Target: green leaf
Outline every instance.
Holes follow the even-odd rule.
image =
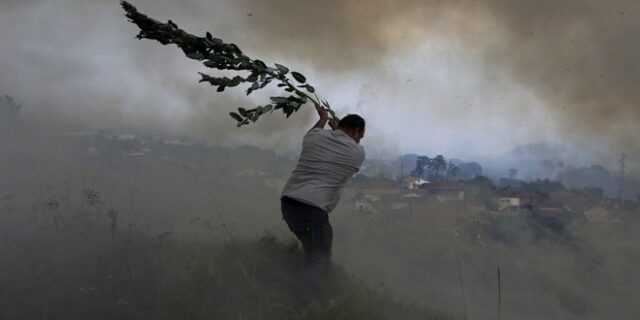
[[[294,78],[294,79],[300,83],[305,83],[306,81],[306,77],[301,74],[297,72],[293,71],[291,74]]]
[[[283,97],[270,97],[270,99],[274,102],[279,104],[282,103],[286,103],[287,101],[287,99]]]
[[[238,108],[238,112],[239,112],[241,116],[246,117],[247,117],[247,113],[246,109],[242,108]]]
[[[234,50],[232,51],[238,54],[242,54],[242,52],[237,45],[232,43],[231,45],[230,43],[230,47]]]
[[[247,77],[246,80],[246,81],[250,82],[254,82],[258,80],[258,74],[254,73],[253,73]]]
[[[260,60],[254,60],[254,65],[258,66],[261,69],[266,69],[267,67],[265,63]]]
[[[250,95],[253,91],[257,90],[260,86],[261,85],[257,82],[254,82],[251,87],[247,89],[247,95]]]
[[[304,88],[311,93],[313,93],[315,92],[315,88],[312,86],[308,84],[304,84],[306,85],[300,85],[296,87],[300,88]],[[304,96],[303,94],[299,94],[300,97]]]
[[[275,65],[279,71],[280,71],[284,74],[287,74],[289,71],[290,70],[286,67],[277,63],[275,63]]]
[[[188,56],[186,57],[193,59],[200,60],[204,59],[204,55],[198,52],[193,52],[185,55]]]
[[[217,68],[219,64],[217,61],[211,60],[209,60],[203,63],[206,67],[213,68]]]
[[[301,104],[300,101],[296,100],[288,100],[287,104],[290,106],[294,107],[295,109],[299,108]]]
[[[243,120],[238,122],[237,127],[242,127],[240,126],[246,125],[250,123],[249,120],[250,119],[245,119]]]
[[[212,45],[213,44],[215,46],[219,46],[223,44],[223,41],[221,39],[217,38],[212,38],[214,39],[208,39]]]
[[[220,85],[219,87],[218,85],[217,92],[221,92],[224,91],[224,90],[226,86],[224,85]]]
[[[229,112],[230,116],[239,122],[243,121],[243,118],[238,114],[234,112]]]
[[[289,118],[292,113],[296,110],[295,108],[289,105],[285,105],[283,108],[283,112],[286,114],[286,118]]]
[[[259,87],[260,89],[265,87],[266,86],[270,83],[272,78],[269,78],[265,79]]]
[[[265,105],[262,110],[263,114],[264,113],[271,111],[272,111],[272,105]]]

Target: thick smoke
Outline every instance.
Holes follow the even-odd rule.
[[[381,141],[381,137],[394,135],[393,145],[403,152],[493,155],[507,152],[519,144],[554,140],[575,146],[595,160],[612,159],[611,153],[638,151],[637,128],[640,119],[639,94],[635,87],[640,79],[638,55],[640,44],[637,40],[640,8],[631,1],[618,0],[605,3],[597,1],[424,1],[412,0],[380,1],[332,0],[319,2],[286,0],[266,1],[139,1],[134,2],[142,11],[161,20],[172,19],[187,30],[200,34],[207,30],[237,44],[252,56],[289,65],[313,78],[317,88],[343,112],[361,112],[370,120],[369,141]],[[34,1],[2,1],[0,19],[2,46],[0,85],[1,94],[13,94],[23,102],[26,114],[43,119],[55,119],[94,126],[137,125],[193,134],[216,143],[254,142],[277,147],[310,122],[311,112],[293,121],[270,119],[249,129],[236,131],[225,113],[240,106],[261,103],[263,97],[243,98],[241,92],[218,95],[205,85],[195,84],[200,65],[186,60],[178,50],[147,41],[133,41],[136,27],[126,22],[116,1],[97,0],[92,2],[67,0],[54,2]],[[434,137],[425,141],[413,139],[414,135]]]
[[[61,125],[67,128],[85,129],[89,128],[106,129],[135,126],[171,134],[189,134],[214,144],[262,143],[264,147],[287,145],[288,136],[296,132],[302,124],[306,126],[308,112],[301,112],[297,121],[284,125],[284,117],[274,117],[243,130],[238,130],[227,113],[241,106],[249,107],[264,100],[264,95],[250,99],[242,97],[242,91],[220,94],[203,84],[198,84],[198,71],[206,71],[197,63],[188,60],[175,48],[166,48],[154,42],[134,40],[137,28],[127,21],[117,1],[97,1],[87,2],[69,0],[61,2],[1,2],[0,35],[4,43],[0,57],[0,94],[8,94],[17,98],[24,107],[20,116],[26,121],[48,127]],[[183,6],[158,3],[141,4],[151,14],[166,20],[168,16],[179,21],[185,21],[184,27],[195,32],[204,30],[209,21],[202,15],[197,18],[190,17],[201,8],[194,1]],[[189,25],[189,21],[200,21],[204,27]],[[159,8],[167,14],[163,15],[154,10]]]
[[[250,56],[284,64],[305,74],[339,113],[360,112],[368,121],[364,142],[368,157],[409,153],[433,156],[437,154],[481,163],[485,175],[505,176],[508,168],[518,168],[516,178],[557,177],[560,171],[579,188],[600,178],[610,182],[607,192],[613,195],[618,187],[610,163],[607,171],[592,162],[615,161],[623,149],[637,163],[640,146],[637,142],[640,94],[634,90],[640,77],[639,5],[631,1],[475,0],[324,0],[131,0],[142,12],[161,20],[170,19],[196,35],[211,30],[216,36],[237,44]],[[295,149],[315,116],[311,107],[289,120],[277,114],[238,130],[226,113],[237,108],[262,103],[270,92],[246,97],[240,89],[219,93],[198,81],[197,71],[207,71],[173,47],[164,47],[155,42],[134,40],[137,27],[127,22],[117,0],[0,0],[0,97],[11,94],[21,105],[18,129],[0,136],[0,231],[3,251],[19,252],[8,234],[21,238],[33,263],[7,258],[5,264],[20,272],[14,283],[43,284],[18,291],[31,302],[50,301],[47,288],[71,289],[102,306],[110,306],[77,289],[74,282],[49,281],[68,265],[89,267],[101,261],[67,259],[65,250],[84,257],[77,244],[91,244],[84,235],[61,251],[38,226],[56,222],[54,211],[75,216],[77,206],[84,206],[84,188],[99,190],[105,209],[121,210],[120,229],[136,223],[164,247],[163,237],[196,236],[214,240],[227,235],[250,236],[267,229],[290,236],[279,212],[279,194],[296,160],[252,148],[205,148],[142,139],[152,152],[138,157],[147,146],[102,135],[85,135],[87,130],[133,127],[166,136],[186,134],[217,145],[251,144],[278,151]],[[397,297],[438,306],[445,312],[464,310],[470,319],[495,317],[496,266],[503,270],[503,318],[534,319],[606,319],[638,318],[638,208],[624,210],[609,223],[589,223],[578,212],[568,220],[553,212],[554,217],[482,214],[460,202],[426,201],[380,196],[389,210],[363,213],[358,208],[369,179],[364,178],[347,188],[339,209],[331,217],[335,227],[335,255],[337,261]],[[25,265],[48,271],[36,278],[23,271]],[[608,201],[591,209],[609,215]],[[640,168],[629,163],[628,175],[640,176]],[[25,219],[24,230],[11,224]],[[14,295],[6,294],[0,300],[11,302]],[[389,188],[381,181],[380,194]],[[366,168],[374,173],[376,161]],[[106,215],[98,221],[106,227]]]
[[[333,70],[376,69],[386,61],[445,34],[453,43],[460,42],[465,46],[463,54],[471,56],[482,66],[483,78],[489,85],[502,73],[506,73],[518,83],[526,87],[542,102],[541,106],[519,105],[510,106],[511,112],[522,113],[516,109],[542,108],[548,121],[558,123],[561,135],[572,137],[586,136],[594,142],[608,144],[609,150],[619,151],[624,147],[637,151],[639,146],[635,137],[640,119],[640,92],[636,88],[640,78],[639,42],[636,35],[640,32],[640,6],[632,1],[616,1],[604,3],[600,1],[417,1],[411,0],[389,1],[268,1],[246,0],[241,2],[253,17],[250,24],[257,39],[268,38],[274,49],[294,50],[302,57],[309,57],[318,67]]]

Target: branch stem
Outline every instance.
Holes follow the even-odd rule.
[[[327,110],[331,115],[334,120],[339,120],[336,116],[334,111],[327,105],[320,102],[309,95],[295,87],[290,81],[290,79],[283,75],[280,77],[272,72],[269,72],[270,75],[279,80],[286,85],[297,94],[300,96],[303,96],[310,100],[316,105],[325,107]]]

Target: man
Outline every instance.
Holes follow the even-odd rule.
[[[305,266],[298,289],[300,298],[310,298],[321,293],[320,280],[329,270],[333,233],[327,215],[337,206],[342,189],[352,176],[357,173],[365,158],[364,149],[359,143],[365,133],[365,121],[359,115],[349,115],[337,122],[329,119],[327,110],[321,106],[315,106],[319,116],[318,122],[304,135],[302,149],[297,166],[291,175],[282,192],[281,207],[283,217],[289,228],[302,243],[305,254]],[[332,130],[323,129],[328,121]]]

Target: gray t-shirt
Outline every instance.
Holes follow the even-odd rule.
[[[282,192],[281,196],[286,196],[317,207],[329,212],[335,208],[340,198],[343,187],[353,175],[357,173],[365,158],[364,148],[341,130],[329,130],[314,128],[304,136],[301,154],[297,166],[292,173]]]

